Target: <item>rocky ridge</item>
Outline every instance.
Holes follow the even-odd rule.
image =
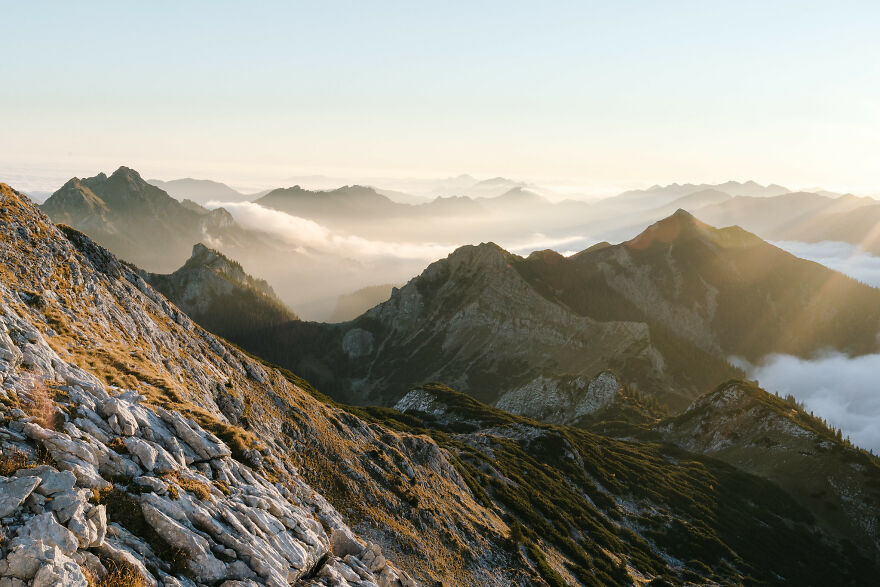
[[[208,330],[229,340],[235,341],[236,335],[242,332],[298,319],[296,315],[285,306],[265,280],[255,278],[245,272],[241,265],[218,252],[200,243],[193,246],[192,255],[181,268],[170,274],[161,274],[142,272],[141,276],[195,321]]]
[[[880,560],[880,459],[849,444],[818,418],[807,413],[794,400],[775,397],[747,382],[728,382],[698,399],[683,413],[654,427],[661,439],[692,452],[711,456],[777,483],[817,515],[820,520],[840,536],[847,538]]]
[[[191,418],[157,405],[136,390],[110,385],[71,359],[71,341],[58,331],[65,325],[80,330],[73,336],[86,337],[86,330],[102,329],[129,339],[144,338],[143,327],[162,331],[169,326],[145,313],[122,313],[118,307],[92,316],[93,322],[75,326],[56,315],[50,327],[42,313],[88,311],[69,298],[80,294],[89,307],[125,301],[112,295],[119,289],[141,290],[151,310],[170,314],[188,332],[197,328],[111,257],[94,246],[89,260],[24,202],[23,198],[2,184],[0,196],[4,266],[0,291],[0,397],[5,425],[0,429],[4,466],[0,507],[6,541],[2,544],[1,577],[34,585],[86,585],[85,573],[101,577],[112,564],[129,566],[149,585],[246,584],[286,585],[296,580],[317,584],[414,584],[405,573],[387,564],[375,545],[361,543],[333,508],[301,479],[293,467],[283,470],[284,484],[264,466],[273,451],[267,448],[236,461],[232,456],[235,449]],[[223,377],[233,370],[254,381],[268,377],[265,371],[202,332],[198,343],[214,347],[211,358],[230,361],[207,372],[192,367],[191,377]],[[23,282],[39,285],[32,273],[42,274],[56,285],[36,292],[22,289]],[[218,418],[224,418],[208,391],[200,402]],[[87,267],[96,265],[116,275],[116,280]],[[45,264],[33,263],[35,250],[43,250]],[[65,287],[58,287],[59,272],[67,272]],[[196,385],[189,389],[197,397],[202,389]],[[178,386],[185,387],[185,378],[178,374]]]
[[[288,323],[243,337],[241,344],[259,355],[302,374],[334,398],[351,403],[392,405],[413,385],[438,380],[491,404],[508,392],[522,388],[542,375],[560,383],[584,377],[591,379],[608,367],[620,372],[644,374],[644,379],[664,380],[664,360],[653,345],[647,325],[636,321],[601,321],[579,315],[539,294],[515,268],[518,258],[492,243],[461,247],[447,258],[431,264],[422,274],[394,292],[390,299],[345,324]]]

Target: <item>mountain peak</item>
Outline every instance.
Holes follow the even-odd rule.
[[[144,181],[138,172],[135,170],[125,166],[121,166],[111,174],[110,178],[125,179],[132,181],[138,181],[142,182]],[[99,173],[97,177],[100,178],[106,178],[107,176],[103,173]]]
[[[465,245],[454,250],[448,257],[448,261],[455,266],[467,265],[506,264],[510,253],[495,243],[493,242],[485,242],[477,245]]]
[[[222,269],[226,272],[238,275],[244,275],[244,271],[238,263],[230,259],[218,251],[207,246],[201,242],[193,245],[191,257],[185,263],[184,268],[190,269],[201,266],[210,268],[214,270]]]
[[[679,208],[672,215],[653,224],[637,236],[623,244],[632,249],[645,249],[656,243],[666,243],[695,237],[714,229],[710,226],[700,221],[684,209]]]

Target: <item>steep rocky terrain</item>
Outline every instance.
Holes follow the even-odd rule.
[[[854,580],[830,569],[820,570],[807,561],[821,554],[811,527],[818,518],[823,532],[835,533],[835,522],[847,521],[872,527],[880,510],[876,501],[863,498],[872,492],[876,472],[843,469],[833,481],[847,484],[842,496],[860,501],[859,507],[830,515],[819,503],[806,510],[772,483],[742,473],[714,459],[696,457],[670,445],[614,442],[576,428],[550,426],[493,409],[437,384],[410,391],[396,406],[404,415],[386,414],[386,422],[404,429],[426,432],[457,453],[470,483],[480,498],[501,508],[514,520],[513,542],[528,551],[534,542],[554,544],[561,552],[574,557],[577,564],[560,566],[549,556],[542,573],[552,584],[554,572],[559,576],[558,584],[593,584],[580,565],[599,570],[602,584],[627,584],[624,567],[632,580],[635,575],[629,565],[636,558],[641,572],[659,562],[643,549],[641,539],[664,550],[667,564],[688,560],[677,577],[663,576],[672,584],[805,584],[814,585],[870,582],[880,553],[875,542],[843,540],[840,544],[847,560],[835,557],[821,560],[854,573]],[[596,527],[598,512],[609,511],[614,522],[603,531]],[[626,553],[626,564],[598,552]],[[833,439],[826,448],[832,451],[849,450]],[[859,461],[862,466],[878,469],[877,458]],[[791,455],[781,446],[777,458],[783,462]],[[649,577],[643,574],[636,582],[647,582]]]
[[[382,557],[378,546],[421,579],[473,584],[484,574],[488,583],[528,582],[528,566],[491,572],[492,543],[507,534],[505,523],[470,498],[465,483],[432,441],[378,428],[317,400],[274,369],[267,368],[205,332],[148,285],[135,271],[73,229],[58,230],[20,194],[3,185],[0,203],[0,303],[0,367],[2,387],[3,513],[4,535],[0,575],[30,580],[39,572],[45,586],[61,575],[66,584],[77,584],[85,568],[98,575],[119,565],[143,576],[147,584],[213,584],[220,577],[277,585],[295,581],[343,584],[340,577],[385,585],[409,580]],[[400,471],[415,479],[405,489],[437,504],[438,518],[428,523],[405,500]],[[68,495],[62,501],[45,499],[55,490],[41,487],[30,473],[44,475]],[[336,509],[320,494],[333,496]]]
[[[208,334],[152,288],[135,271],[76,230],[56,228],[21,195],[0,184],[0,407],[1,411],[0,578],[9,585],[101,585],[103,581],[137,585],[408,585],[413,579],[471,585],[598,584],[730,583],[861,584],[878,572],[877,565],[834,539],[811,513],[773,485],[715,461],[657,445],[616,441],[573,428],[555,427],[496,410],[437,385],[417,389],[400,400],[398,411],[381,408],[346,409],[328,402],[298,377],[261,363]]]
[[[182,267],[170,274],[141,273],[144,279],[202,327],[234,342],[241,333],[297,319],[296,315],[283,304],[266,281],[249,276],[238,263],[200,243],[193,247],[192,255]]]
[[[554,254],[532,255],[522,265],[522,272],[547,297],[595,319],[642,320],[665,329],[708,353],[721,357],[742,356],[754,361],[772,352],[808,356],[828,348],[852,354],[875,353],[880,325],[880,291],[812,262],[799,259],[736,226],[716,230],[681,209],[673,215],[652,225],[636,238],[616,246],[595,247],[566,259]],[[672,367],[682,369],[694,366],[681,363]]]
[[[653,344],[651,333],[643,321],[599,320],[577,314],[541,295],[515,267],[523,260],[491,243],[460,248],[444,260],[433,263],[418,277],[394,292],[390,299],[351,322],[340,324],[292,322],[242,337],[243,346],[261,356],[298,372],[336,399],[359,404],[376,403],[392,406],[412,385],[438,380],[492,404],[510,392],[515,396],[535,386],[566,387],[574,380],[587,381],[609,368],[656,390],[674,386],[666,376],[664,358]]]
[[[150,271],[173,271],[185,261],[192,246],[197,242],[210,241],[223,242],[227,251],[238,248],[253,249],[266,246],[265,237],[240,227],[226,210],[220,208],[210,211],[181,204],[161,189],[144,181],[136,171],[125,167],[121,167],[109,176],[102,173],[94,177],[82,179],[73,178],[51,196],[41,207],[55,222],[66,224],[84,232],[122,258]]]

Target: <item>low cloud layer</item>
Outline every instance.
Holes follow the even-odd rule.
[[[825,418],[831,425],[842,429],[844,436],[849,436],[856,446],[880,452],[880,362],[880,355],[869,355],[858,357],[850,357],[840,354],[831,354],[812,360],[806,360],[787,355],[769,356],[761,366],[745,366],[750,373],[750,377],[758,380],[761,387],[771,392],[777,392],[781,395],[791,394],[817,416]]]
[[[431,263],[446,256],[462,245],[480,243],[467,235],[472,224],[464,222],[461,230],[447,231],[446,235],[434,241],[427,241],[432,235],[430,230],[409,239],[393,235],[392,229],[377,237],[347,233],[332,229],[315,221],[267,208],[251,202],[208,202],[208,208],[224,207],[242,227],[270,234],[297,253],[262,259],[238,259],[252,275],[266,279],[284,301],[303,318],[324,321],[332,314],[338,297],[367,286],[385,283],[403,284],[419,274]],[[498,234],[484,237],[517,254],[526,255],[533,251],[550,248],[564,251],[581,249],[594,244],[595,240],[578,235],[529,233],[523,232],[515,235]],[[223,251],[222,243],[206,243]]]
[[[288,243],[302,249],[332,254],[347,258],[362,260],[393,259],[422,259],[429,262],[446,256],[459,246],[473,243],[464,241],[456,243],[385,241],[370,239],[359,236],[338,233],[312,220],[295,216],[250,202],[209,202],[209,208],[223,207],[231,213],[238,223],[247,228],[274,234]],[[517,240],[499,240],[499,245],[516,254],[526,255],[534,251],[546,249],[581,250],[595,244],[596,240],[578,235],[568,235],[556,236],[536,233]]]
[[[817,243],[808,243],[793,241],[780,241],[773,244],[799,257],[814,261],[845,274],[866,284],[876,287],[880,287],[880,258],[863,252],[855,245],[848,243],[832,241],[825,241]]]
[[[314,221],[267,208],[251,202],[210,202],[209,207],[223,207],[231,213],[238,223],[247,228],[274,234],[290,244],[310,250],[337,255],[349,258],[380,258],[427,259],[438,258],[446,255],[453,250],[451,246],[432,243],[400,243],[371,240],[356,236],[336,233]]]

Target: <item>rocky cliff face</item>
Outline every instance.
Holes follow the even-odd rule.
[[[266,281],[249,276],[237,262],[202,244],[198,244],[193,247],[192,255],[183,266],[174,272],[166,275],[143,272],[142,277],[152,286],[164,295],[191,318],[206,329],[229,340],[235,341],[240,333],[298,319],[275,294]]]

